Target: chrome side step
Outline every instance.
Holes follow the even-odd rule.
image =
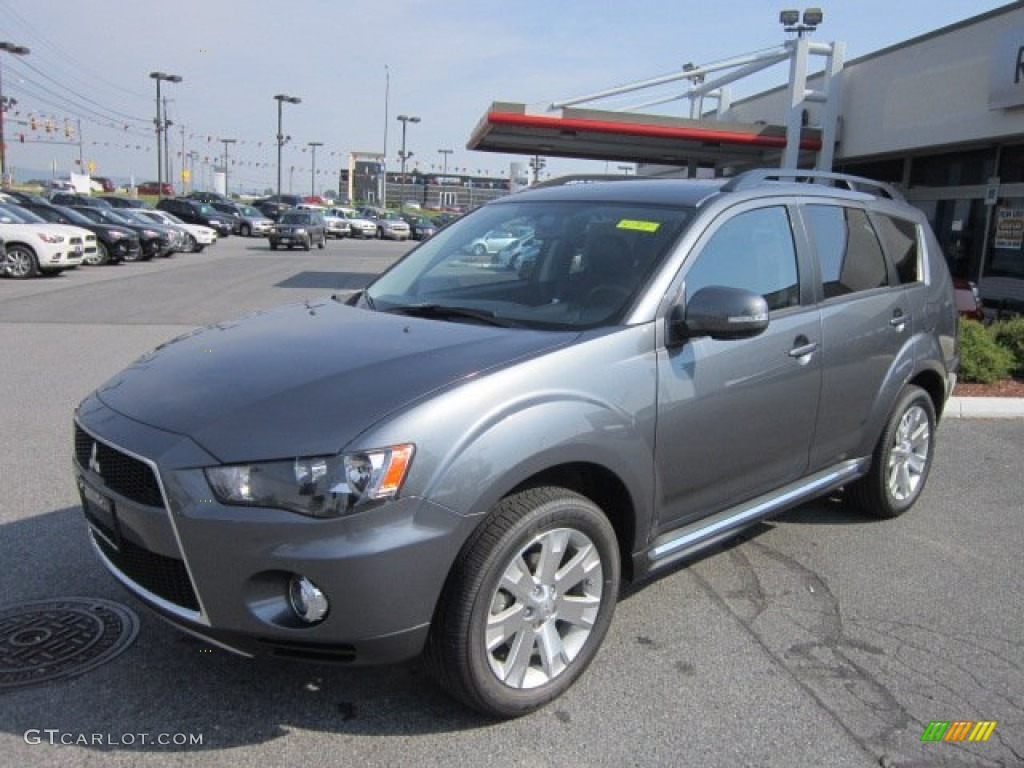
[[[840,487],[866,472],[870,458],[845,461],[780,489],[659,536],[648,551],[648,570],[655,570],[684,558],[733,536],[740,530],[760,520]]]

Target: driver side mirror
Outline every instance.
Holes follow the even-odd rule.
[[[769,309],[764,297],[748,290],[721,286],[708,286],[697,291],[687,303],[675,306],[669,314],[667,340],[668,346],[677,346],[690,339],[706,336],[720,340],[737,340],[757,336],[767,328],[769,323]]]

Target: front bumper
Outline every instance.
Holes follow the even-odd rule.
[[[218,463],[192,441],[121,417],[92,395],[76,413],[75,470],[92,543],[105,566],[130,591],[172,623],[230,649],[248,655],[265,653],[358,663],[392,662],[415,656],[423,647],[434,608],[450,568],[476,521],[420,498],[402,498],[342,519],[319,520],[276,509],[226,506],[214,499],[201,468]],[[328,614],[317,625],[304,624],[290,607],[287,588],[294,573],[307,577],[323,591],[329,602]]]

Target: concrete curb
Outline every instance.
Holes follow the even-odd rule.
[[[1024,398],[994,397],[950,397],[945,408],[944,416],[949,418],[1006,419],[1024,418]]]

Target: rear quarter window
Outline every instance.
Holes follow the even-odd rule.
[[[912,221],[884,214],[874,214],[876,225],[886,251],[889,255],[896,269],[901,285],[922,281],[921,251],[918,225]]]

